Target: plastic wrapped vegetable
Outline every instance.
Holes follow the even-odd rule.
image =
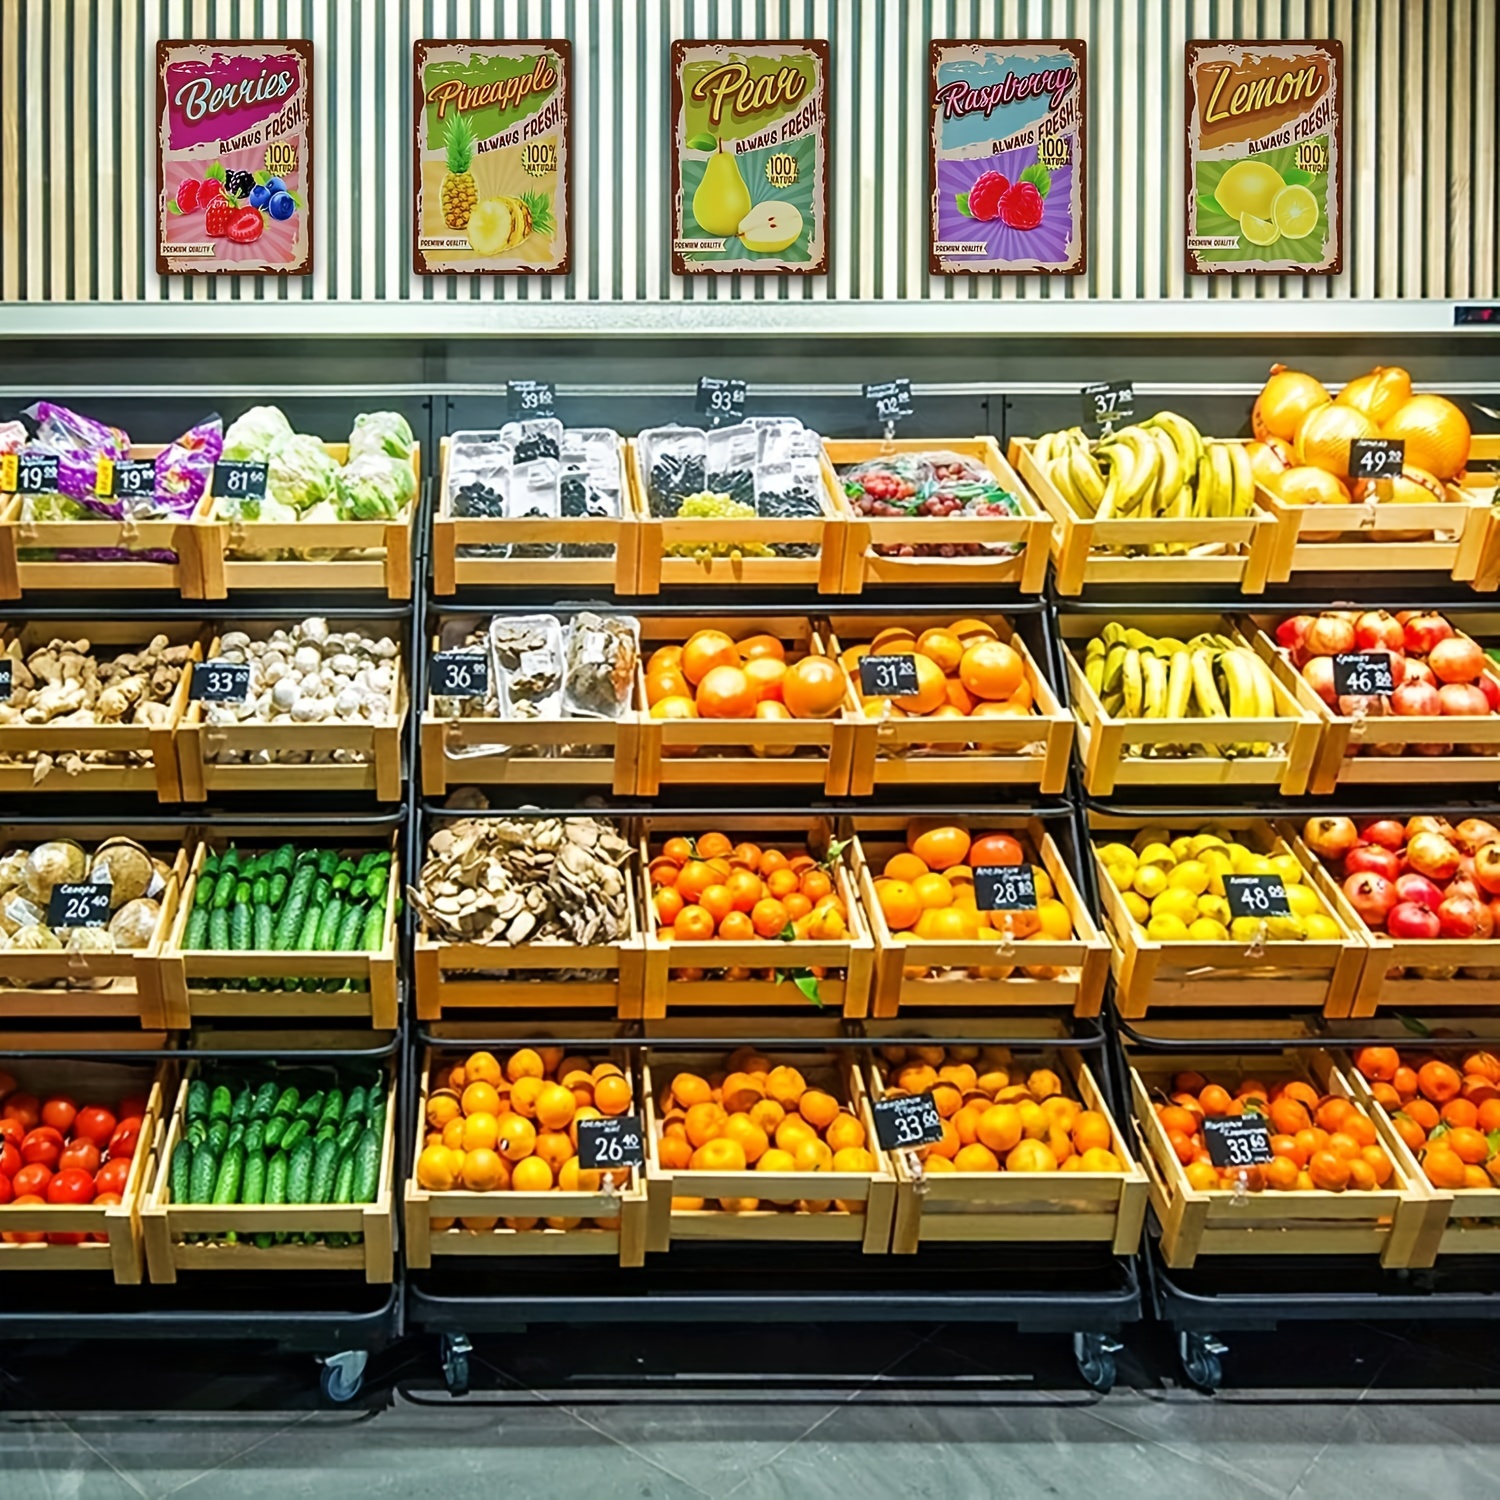
[[[368,455],[382,455],[410,461],[415,444],[414,436],[406,419],[398,412],[383,411],[372,413],[363,413],[356,417],[349,441],[349,461]]]
[[[190,429],[157,456],[153,508],[155,514],[179,517],[191,516],[206,490],[215,464],[223,452],[224,440],[221,419],[215,415]]]
[[[293,430],[283,412],[276,406],[257,406],[251,408],[233,422],[224,437],[223,457],[232,460],[268,461],[285,442],[293,436]]]
[[[127,433],[49,401],[40,401],[24,412],[37,424],[32,445],[58,456],[58,491],[86,504],[91,511],[114,517],[124,516],[123,503],[94,496],[100,458],[127,459],[130,453],[130,439]]]
[[[338,478],[338,467],[318,438],[310,435],[294,434],[287,439],[270,458],[268,468],[268,492],[276,499],[303,512],[333,494]]]
[[[398,519],[416,498],[416,479],[409,461],[370,451],[352,459],[338,474],[335,501],[340,516],[347,520]]]
[[[0,422],[0,455],[21,452],[27,444],[27,432],[24,424],[17,421]]]

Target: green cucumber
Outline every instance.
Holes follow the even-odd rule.
[[[250,1151],[247,1147],[240,1198],[241,1202],[248,1205],[255,1205],[263,1202],[266,1183],[267,1168],[264,1156],[259,1150]]]
[[[217,1206],[233,1205],[239,1201],[239,1192],[245,1157],[244,1146],[238,1142],[233,1142],[228,1148],[220,1165],[212,1196],[212,1203]]]
[[[197,951],[203,949],[207,943],[210,921],[210,913],[205,906],[195,905],[187,923],[183,943],[184,948],[189,951]]]
[[[179,1204],[191,1201],[191,1176],[194,1148],[190,1142],[180,1141],[174,1151],[170,1168],[170,1188],[172,1201]]]
[[[237,1122],[229,1125],[226,1141],[226,1146],[231,1146],[242,1143],[245,1137],[246,1129],[244,1122]]]
[[[206,1142],[194,1148],[188,1200],[193,1203],[209,1203],[212,1199],[218,1172],[218,1159],[210,1143]]]
[[[361,933],[367,918],[368,908],[362,903],[357,902],[346,907],[339,929],[335,945],[335,951],[344,952],[357,951]]]
[[[342,923],[344,909],[342,900],[337,894],[333,894],[321,913],[315,944],[317,951],[333,951],[336,946]]]
[[[338,866],[341,857],[337,849],[331,848],[324,848],[318,852],[316,864],[319,874],[326,880],[330,880]]]
[[[371,871],[365,881],[364,890],[369,899],[376,902],[383,902],[386,893],[388,881],[388,872],[382,868]]]
[[[210,1112],[210,1092],[206,1079],[194,1078],[189,1085],[185,1109],[185,1116],[189,1122],[198,1119],[208,1119]]]
[[[335,1174],[337,1163],[337,1141],[329,1138],[317,1146],[309,1191],[309,1201],[315,1203],[331,1203],[335,1184]]]
[[[224,1119],[216,1119],[210,1125],[205,1138],[205,1142],[217,1158],[222,1156],[228,1145],[230,1136],[230,1126],[228,1121]]]
[[[314,1134],[315,1143],[319,1145],[328,1140],[336,1140],[339,1133],[338,1128],[330,1122],[325,1121],[319,1124]]]
[[[293,843],[287,842],[277,848],[270,856],[270,868],[273,872],[289,874],[293,870],[296,859],[296,848]]]
[[[332,890],[337,893],[342,893],[348,889],[354,877],[356,867],[354,861],[346,856],[339,862],[331,881]]]
[[[321,1090],[317,1090],[301,1102],[296,1112],[297,1118],[307,1120],[310,1124],[316,1122],[320,1118],[325,1100],[325,1093]]]
[[[254,1092],[250,1084],[246,1083],[235,1097],[229,1117],[232,1123],[245,1121],[250,1117],[254,1100]]]
[[[290,1159],[286,1151],[278,1151],[270,1160],[267,1171],[264,1201],[267,1205],[283,1205],[286,1201],[288,1173]]]
[[[258,907],[266,905],[269,894],[269,880],[266,875],[262,874],[256,877],[252,885],[251,896],[252,904]]]
[[[288,1085],[280,1094],[272,1111],[273,1115],[291,1117],[295,1115],[300,1099],[300,1093],[297,1087]]]
[[[260,1154],[264,1148],[265,1123],[258,1119],[253,1119],[245,1131],[244,1142],[247,1155]]]
[[[355,880],[360,879],[366,875],[370,869],[385,851],[373,850],[363,853],[357,863],[355,873]]]
[[[309,1196],[312,1168],[314,1164],[315,1148],[309,1139],[300,1142],[290,1154],[286,1188],[286,1202],[291,1205],[304,1204],[310,1201]]]
[[[318,1124],[331,1123],[337,1128],[343,1116],[345,1099],[342,1088],[335,1087],[328,1092],[319,1115]]]
[[[250,906],[237,904],[232,909],[230,920],[230,944],[232,951],[245,952],[251,949],[253,930],[253,918]]]
[[[337,1139],[341,1158],[352,1149],[360,1137],[365,1127],[360,1119],[356,1116],[349,1116],[338,1132]]]
[[[208,1113],[211,1120],[229,1120],[232,1115],[234,1099],[233,1093],[227,1085],[221,1084],[214,1088]]]
[[[305,865],[298,869],[292,881],[284,904],[279,910],[274,947],[278,950],[287,951],[293,948],[302,923],[308,896],[311,892],[316,873],[311,866]]]
[[[281,1135],[278,1143],[282,1149],[291,1150],[311,1135],[312,1128],[311,1122],[304,1118],[298,1118],[287,1125]]]
[[[207,909],[211,907],[215,891],[217,876],[206,864],[199,872],[195,891],[194,906]]]
[[[355,1173],[355,1160],[352,1152],[348,1152],[339,1157],[332,1200],[336,1204],[350,1204],[353,1200]]]
[[[349,1094],[344,1107],[343,1117],[346,1122],[351,1118],[362,1116],[367,1112],[367,1092],[363,1085],[355,1085]]]
[[[224,868],[216,880],[214,886],[212,905],[214,910],[227,909],[233,898],[236,887],[239,881],[239,872],[233,868]]]
[[[361,1134],[354,1149],[353,1158],[355,1164],[353,1192],[353,1201],[361,1203],[372,1203],[376,1196],[381,1151],[379,1138],[371,1127],[366,1127]]]
[[[321,908],[316,902],[310,902],[308,906],[294,946],[296,951],[315,951],[321,917]]]
[[[241,855],[236,845],[231,843],[219,858],[219,867],[221,871],[233,870],[238,871],[241,866]]]
[[[287,1116],[281,1115],[274,1115],[266,1123],[263,1141],[266,1150],[274,1150],[280,1145],[285,1131],[290,1123]]]
[[[263,1121],[269,1118],[278,1095],[279,1090],[274,1080],[268,1080],[262,1084],[256,1092],[251,1112],[253,1117]]]
[[[377,904],[370,911],[365,921],[358,945],[358,951],[378,952],[383,945],[385,932],[385,916],[383,907]]]
[[[253,904],[252,892],[253,888],[252,882],[242,875],[236,885],[234,895],[234,905],[249,906]]]
[[[210,918],[208,948],[213,951],[229,951],[231,934],[228,911],[217,907],[212,910]]]
[[[281,871],[276,871],[269,879],[267,904],[274,909],[279,908],[285,899],[289,886],[289,880],[287,874]]]
[[[189,1122],[186,1131],[186,1139],[195,1146],[202,1143],[207,1137],[208,1128],[204,1119],[200,1118]]]
[[[269,905],[261,904],[255,908],[253,920],[253,933],[252,940],[254,950],[258,952],[271,951],[274,942],[275,916]]]

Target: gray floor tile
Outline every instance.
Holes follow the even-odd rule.
[[[64,1422],[48,1415],[17,1413],[0,1418],[0,1494],[31,1500],[133,1500],[141,1500],[143,1490],[120,1475],[105,1458],[90,1449]]]
[[[1296,1500],[1339,1500],[1350,1495],[1494,1496],[1500,1493],[1500,1424],[1494,1404],[1470,1404],[1459,1401],[1424,1403],[1373,1396],[1354,1409],[1338,1427],[1326,1449],[1292,1493]]]

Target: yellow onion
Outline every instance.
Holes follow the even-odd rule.
[[[1277,364],[1271,367],[1271,374],[1256,401],[1252,414],[1252,426],[1255,437],[1263,442],[1273,436],[1291,443],[1302,422],[1310,412],[1330,403],[1328,392],[1314,377]]]
[[[1270,438],[1263,441],[1253,441],[1244,445],[1257,483],[1269,487],[1277,476],[1294,466],[1295,460],[1289,443],[1278,438]]]
[[[1322,469],[1339,479],[1347,475],[1351,441],[1361,438],[1380,438],[1381,430],[1371,419],[1352,407],[1329,404],[1308,413],[1297,431],[1294,450],[1299,463]]]
[[[1355,503],[1373,502],[1399,504],[1444,503],[1448,497],[1443,483],[1430,473],[1408,463],[1399,475],[1392,477],[1390,495],[1383,501],[1379,493],[1380,482],[1372,479],[1357,480],[1351,487]],[[1411,531],[1376,529],[1370,533],[1374,541],[1415,541],[1431,538],[1432,532],[1423,530]]]
[[[1336,404],[1351,407],[1362,412],[1378,425],[1383,426],[1411,397],[1411,381],[1408,372],[1399,367],[1376,367],[1373,371],[1348,383],[1335,398]]]
[[[1445,398],[1432,394],[1418,394],[1407,400],[1383,426],[1383,436],[1405,441],[1405,462],[1426,471],[1441,481],[1451,480],[1462,471],[1470,454],[1471,427],[1460,409]]]
[[[1304,465],[1290,468],[1268,482],[1266,487],[1283,503],[1295,506],[1344,505],[1349,503],[1350,497],[1345,485],[1336,477],[1323,469]],[[1302,530],[1298,532],[1299,540],[1314,542],[1338,540],[1341,531],[1321,532]]]

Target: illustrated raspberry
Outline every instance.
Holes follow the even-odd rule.
[[[969,192],[968,205],[971,216],[979,220],[993,220],[998,216],[1001,199],[1011,187],[1006,178],[997,171],[987,171],[978,178]]]
[[[177,192],[175,201],[178,209],[184,213],[189,213],[200,206],[199,199],[200,188],[204,185],[198,180],[190,178],[181,183]]]
[[[241,244],[251,243],[260,237],[264,229],[264,218],[260,210],[246,207],[234,211],[228,225],[227,235],[234,243]]]
[[[1008,227],[1020,230],[1032,230],[1040,225],[1043,215],[1043,200],[1033,182],[1019,182],[1008,188],[999,201],[998,211],[1001,221]]]
[[[208,204],[205,213],[205,233],[214,238],[225,237],[228,233],[231,222],[241,211],[224,196],[214,197]]]

